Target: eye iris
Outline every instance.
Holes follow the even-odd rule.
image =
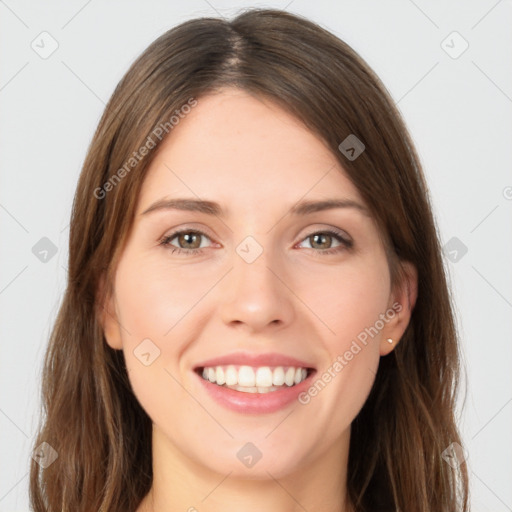
[[[185,233],[178,236],[180,237],[178,237],[180,245],[187,244],[194,243],[190,240],[195,238],[196,245],[193,247],[186,247],[189,248],[199,248],[200,245],[201,235],[193,233],[194,232],[188,232],[190,233]]]
[[[318,242],[319,239],[324,239],[324,240],[328,239],[330,242],[331,237],[330,235],[322,234],[316,234],[311,237],[313,240],[312,246],[315,247]],[[327,247],[322,246],[318,248],[329,248]]]
[[[178,235],[177,236],[180,246],[191,249],[198,249],[201,244],[201,234],[196,232],[191,231],[189,232],[185,232]],[[309,236],[310,240],[312,240],[311,245],[313,248],[328,249],[327,245],[330,246],[332,242],[332,235],[325,233],[319,233]]]

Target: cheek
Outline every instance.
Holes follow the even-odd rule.
[[[166,342],[181,327],[180,323],[184,320],[188,320],[188,315],[193,315],[193,310],[214,282],[212,275],[198,276],[196,270],[171,265],[160,256],[157,261],[133,257],[131,261],[127,258],[122,266],[118,268],[116,280],[116,293],[121,321],[131,335],[131,342],[137,342],[144,338],[149,338]]]
[[[326,283],[323,288],[317,287],[308,296],[309,303],[328,328],[322,338],[327,355],[324,366],[318,372],[312,386],[304,397],[303,403],[310,401],[315,403],[314,407],[331,412],[341,423],[356,416],[372,388],[380,358],[380,342],[383,323],[381,319],[386,313],[390,290],[389,272],[386,259],[381,259],[363,259],[342,267],[336,273],[332,272],[322,280]],[[321,395],[321,399],[314,398]]]
[[[152,264],[132,254],[120,263],[116,275],[116,296],[118,317],[120,321],[124,356],[132,389],[140,404],[155,423],[163,425],[174,424],[176,412],[173,408],[172,403],[185,403],[190,399],[178,382],[182,380],[179,365],[180,356],[187,347],[189,336],[194,336],[187,314],[192,314],[191,309],[201,296],[198,290],[186,285],[182,274],[159,264]],[[198,288],[197,281],[190,281]]]
[[[190,342],[198,337],[202,328],[201,299],[218,279],[211,271],[198,276],[199,268],[193,265],[186,269],[182,266],[171,266],[161,255],[156,261],[127,251],[116,272],[116,289],[117,311],[121,326],[121,333],[126,364],[135,394],[149,413],[159,407],[164,412],[158,403],[158,396],[164,397],[170,392],[176,400],[183,391],[173,378],[182,380],[180,361]]]
[[[304,297],[304,301],[328,329],[324,329],[326,335],[325,339],[329,347],[329,351],[339,353],[344,351],[347,344],[367,328],[374,325],[379,319],[381,314],[385,313],[389,299],[390,289],[389,271],[387,265],[387,261],[383,258],[355,258],[336,268],[330,267],[316,273],[314,279],[309,276],[303,276],[299,296]]]

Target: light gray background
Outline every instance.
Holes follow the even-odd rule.
[[[0,196],[1,256],[0,277],[1,334],[0,387],[0,511],[28,511],[28,467],[37,419],[41,362],[66,281],[68,225],[73,194],[85,153],[105,104],[128,66],[156,37],[182,21],[199,16],[232,16],[241,8],[255,5],[278,8],[304,15],[335,33],[358,51],[383,80],[404,115],[418,149],[429,184],[443,245],[455,236],[468,249],[465,255],[446,252],[445,259],[454,292],[468,381],[467,401],[460,400],[460,422],[470,470],[473,511],[512,511],[512,387],[511,383],[512,343],[512,239],[511,232],[512,194],[511,152],[512,140],[512,0],[434,1],[420,0],[372,1],[284,0],[266,3],[195,0],[187,3],[83,0],[43,2],[10,0],[0,2],[0,149],[1,153]],[[455,30],[469,43],[469,48],[457,58],[450,57],[441,44]],[[30,47],[33,40],[42,47],[40,32],[47,31],[58,43],[58,49],[45,60]],[[59,249],[55,256],[42,263],[31,250],[42,237],[48,237]],[[462,46],[452,37],[445,42],[456,52]]]

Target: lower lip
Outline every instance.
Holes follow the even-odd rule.
[[[236,412],[260,414],[271,413],[283,409],[298,399],[298,395],[309,387],[311,379],[315,372],[313,371],[305,380],[298,384],[290,387],[286,386],[275,391],[264,393],[254,393],[242,392],[214,384],[200,376],[195,371],[194,373],[201,381],[206,390],[216,402],[225,407]]]

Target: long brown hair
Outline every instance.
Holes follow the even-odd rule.
[[[360,56],[351,47],[321,27],[301,17],[277,10],[249,9],[230,21],[213,18],[201,18],[187,21],[161,35],[134,62],[113,93],[88,150],[74,198],[70,228],[68,284],[43,362],[41,419],[34,449],[45,442],[59,455],[47,468],[34,460],[31,464],[30,501],[35,512],[99,511],[134,512],[152,485],[151,420],[133,395],[122,353],[107,346],[99,321],[102,299],[99,292],[102,275],[108,289],[132,223],[136,202],[145,174],[163,137],[155,137],[155,127],[166,126],[170,134],[169,120],[176,111],[207,93],[229,85],[273,101],[304,122],[309,129],[325,141],[369,206],[387,246],[393,286],[403,278],[399,261],[411,261],[418,270],[418,296],[409,325],[396,348],[381,361],[372,391],[351,427],[347,485],[349,496],[357,511],[451,512],[468,510],[468,478],[465,463],[453,469],[441,455],[453,443],[461,444],[455,417],[460,367],[460,357],[451,299],[428,191],[417,154],[400,114],[384,85]],[[348,159],[337,147],[352,133],[366,145],[358,159]],[[127,163],[151,138],[153,146],[143,158]]]

